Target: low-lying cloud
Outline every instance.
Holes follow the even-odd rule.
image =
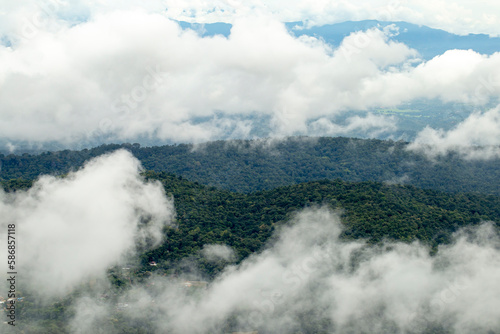
[[[0,213],[2,217],[1,230],[2,238],[6,241],[7,224],[16,224],[17,255],[17,269],[24,285],[19,290],[26,289],[33,293],[45,296],[63,296],[80,284],[92,279],[105,277],[106,269],[120,261],[124,261],[126,257],[135,254],[136,246],[142,249],[149,247],[153,247],[163,241],[164,234],[163,227],[172,221],[174,210],[172,201],[166,198],[163,188],[160,184],[146,183],[139,174],[141,164],[127,151],[118,151],[112,154],[97,158],[87,163],[83,169],[72,173],[63,178],[48,176],[41,177],[29,191],[12,193],[0,192]],[[4,248],[2,250],[3,258],[7,258]],[[6,266],[5,260],[1,268]]]
[[[180,1],[176,0],[166,0],[167,13],[171,17],[182,20],[200,22],[232,22],[238,17],[251,15],[257,13],[270,15],[279,19],[284,22],[305,21],[312,25],[319,25],[350,21],[355,21],[371,19],[383,21],[405,21],[421,25],[425,25],[459,34],[482,33],[498,36],[498,26],[500,22],[500,17],[494,13],[500,13],[498,2],[490,1],[473,2],[469,0],[457,0],[452,7],[445,0],[429,1],[422,0],[412,1],[389,1],[378,0],[370,1],[362,0],[340,1],[317,1],[313,2],[300,0],[286,1],[282,0],[262,1],[257,0],[241,2],[231,1],[217,1],[205,2],[197,0]]]
[[[203,256],[206,260],[210,262],[225,261],[234,261],[236,257],[235,256],[234,250],[230,247],[226,245],[214,244],[204,246],[201,252]]]
[[[500,106],[496,107],[483,113],[479,112],[474,113],[461,123],[454,128],[448,131],[428,127],[421,131],[413,142],[408,147],[409,150],[425,153],[429,157],[434,158],[445,155],[451,152],[457,153],[469,160],[479,160],[500,158]]]
[[[86,140],[130,141],[138,138],[179,142],[199,142],[222,138],[254,138],[265,123],[266,132],[257,136],[322,135],[350,135],[359,133],[372,136],[393,131],[398,126],[394,119],[369,114],[364,116],[351,115],[350,110],[367,110],[378,107],[391,107],[416,99],[436,99],[482,105],[500,93],[500,53],[485,56],[470,50],[451,50],[429,61],[421,62],[417,51],[390,39],[396,28],[355,32],[345,38],[336,50],[316,37],[293,37],[282,23],[271,16],[261,14],[235,17],[229,38],[221,36],[202,37],[192,30],[182,30],[179,25],[152,7],[139,9],[132,4],[90,11],[80,21],[69,24],[61,24],[61,14],[50,16],[47,12],[32,34],[23,37],[22,31],[13,32],[11,42],[0,46],[0,130],[3,138],[14,141],[74,143]],[[19,22],[31,17],[28,12],[19,11]],[[339,116],[348,120],[346,125],[335,121]]]
[[[419,244],[388,243],[377,246],[368,246],[364,241],[343,241],[339,238],[342,228],[339,215],[324,209],[307,209],[299,213],[290,224],[282,229],[274,243],[261,253],[253,255],[237,266],[230,266],[205,289],[193,294],[192,288],[181,288],[181,282],[163,277],[152,278],[147,286],[137,286],[121,297],[121,302],[129,305],[120,313],[137,321],[141,319],[154,327],[156,332],[189,333],[231,332],[256,330],[267,333],[317,332],[340,333],[419,333],[438,331],[460,333],[490,333],[500,330],[498,299],[499,290],[497,282],[500,278],[500,240],[496,228],[486,223],[477,227],[456,233],[453,244],[440,246],[436,256],[430,256],[428,248]],[[83,314],[93,308],[83,306],[77,310],[75,321]]]

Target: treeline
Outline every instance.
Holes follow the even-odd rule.
[[[454,154],[450,154],[432,161],[420,154],[413,153],[406,150],[407,143],[372,139],[332,138],[311,138],[303,137],[276,141],[248,140],[218,141],[196,146],[184,144],[153,147],[142,147],[138,144],[104,145],[89,150],[48,152],[37,155],[0,155],[0,179],[7,180],[15,178],[33,179],[42,174],[63,174],[81,167],[85,161],[102,154],[122,148],[129,150],[141,161],[145,169],[160,172],[168,172],[204,184],[227,190],[246,193],[323,179],[334,180],[338,178],[350,182],[373,181],[394,184],[408,184],[423,188],[449,192],[473,192],[500,195],[500,178],[499,159],[484,161],[467,161]]]

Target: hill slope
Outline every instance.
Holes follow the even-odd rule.
[[[267,247],[276,231],[287,222],[294,213],[305,207],[322,205],[342,210],[345,228],[342,240],[363,238],[374,244],[384,239],[408,242],[419,240],[435,251],[437,245],[448,242],[452,233],[461,227],[476,225],[483,220],[495,220],[497,228],[500,223],[500,197],[470,194],[451,194],[419,189],[411,186],[388,185],[374,182],[351,183],[339,180],[330,181],[325,180],[294,185],[248,194],[237,193],[197,184],[171,174],[150,172],[143,173],[147,179],[160,181],[168,194],[173,197],[177,214],[176,227],[169,228],[165,231],[167,238],[164,244],[141,255],[137,266],[125,271],[119,267],[109,270],[108,277],[114,288],[97,298],[101,302],[118,303],[122,294],[133,285],[145,284],[154,272],[158,276],[177,277],[202,276],[208,279],[215,277],[230,261],[207,261],[201,251],[206,244],[222,244],[230,246],[236,254],[234,261],[238,262]],[[26,301],[20,304],[18,311],[19,329],[34,332],[71,333],[66,321],[72,317],[73,304],[81,292],[77,291],[72,295],[48,305],[34,301],[34,296],[26,295]],[[121,309],[117,308],[103,319],[119,333],[152,333],[149,322],[126,320]],[[29,188],[31,182],[18,180],[1,181],[3,188],[12,191]],[[147,265],[151,261],[155,261],[158,266]],[[318,333],[316,327],[312,330],[305,332]]]
[[[253,193],[248,195],[223,191],[182,180],[170,174],[147,172],[147,178],[161,181],[167,193],[173,195],[177,214],[178,228],[170,231],[168,243],[147,255],[154,260],[181,258],[192,254],[205,244],[216,243],[224,243],[236,248],[240,259],[260,249],[271,235],[275,228],[288,219],[290,214],[307,206],[316,205],[324,205],[344,211],[344,222],[346,226],[344,237],[350,239],[364,238],[376,243],[384,239],[396,240],[408,242],[418,240],[432,246],[448,242],[452,233],[461,227],[476,224],[483,220],[491,220],[500,223],[500,197],[466,194],[453,195],[429,190],[424,190],[409,186],[386,185],[373,182],[352,183],[339,180],[331,181],[325,180],[278,188],[272,190]]]
[[[318,206],[325,205],[333,209],[342,210],[346,227],[343,237],[349,239],[366,239],[374,243],[385,239],[409,242],[418,240],[432,247],[448,242],[452,233],[464,226],[477,224],[482,221],[489,220],[500,223],[500,197],[472,194],[452,194],[416,188],[412,186],[388,185],[375,182],[352,183],[339,180],[324,180],[283,187],[247,194],[236,193],[194,183],[171,174],[151,172],[144,172],[146,179],[161,181],[167,194],[173,197],[177,214],[177,227],[167,230],[167,242],[159,248],[144,255],[142,263],[146,264],[152,260],[169,263],[197,254],[205,244],[227,244],[236,250],[240,260],[261,249],[276,228],[288,220],[293,213],[308,206]],[[12,180],[1,182],[5,190],[25,189],[30,186],[30,182]]]
[[[64,174],[83,165],[85,161],[102,154],[121,148],[129,149],[141,162],[146,170],[163,171],[182,176],[190,180],[228,190],[246,193],[321,179],[340,179],[353,182],[370,181],[408,184],[423,188],[449,192],[473,192],[500,195],[500,177],[499,160],[481,161],[466,161],[452,154],[432,162],[419,154],[406,151],[406,143],[371,139],[333,138],[309,138],[305,137],[273,142],[241,140],[235,141],[219,141],[197,146],[183,144],[152,147],[141,147],[137,144],[105,145],[90,150],[49,152],[38,155],[0,155],[1,170],[0,179],[6,180],[14,178],[33,179],[42,174]]]

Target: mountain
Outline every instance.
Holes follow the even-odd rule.
[[[171,174],[150,172],[146,172],[145,177],[150,180],[159,180],[163,185],[167,194],[173,196],[177,214],[178,228],[168,232],[168,243],[149,253],[143,262],[152,261],[178,260],[201,250],[204,244],[223,243],[232,246],[238,252],[238,259],[242,259],[261,249],[276,228],[288,221],[293,213],[308,206],[327,206],[333,209],[343,210],[344,221],[346,226],[343,237],[347,239],[367,239],[374,244],[385,239],[408,242],[418,240],[433,247],[450,241],[451,234],[464,226],[477,224],[481,221],[488,220],[500,222],[500,197],[470,194],[450,194],[429,190],[423,190],[410,186],[388,185],[375,182],[353,182],[321,180],[246,194],[235,193],[193,183]]]
[[[305,207],[326,206],[333,210],[343,210],[344,232],[340,235],[343,241],[364,239],[376,247],[383,240],[407,242],[419,241],[428,247],[433,255],[438,249],[438,245],[450,243],[452,233],[463,227],[478,225],[483,220],[492,220],[498,228],[500,221],[500,197],[466,194],[449,194],[407,186],[389,185],[373,182],[352,183],[339,180],[311,182],[247,194],[236,193],[194,183],[177,176],[165,173],[146,172],[142,175],[148,180],[161,182],[167,194],[173,197],[177,214],[176,226],[165,229],[167,241],[159,247],[141,254],[136,264],[109,268],[108,277],[112,285],[91,298],[98,300],[95,306],[112,305],[103,315],[102,319],[108,331],[119,333],[152,333],[151,322],[148,317],[135,319],[126,316],[124,298],[132,298],[126,293],[135,286],[145,285],[145,289],[155,289],[155,278],[167,276],[181,287],[178,277],[202,277],[209,281],[222,272],[227,265],[234,265],[249,257],[266,251],[267,247],[273,244],[273,237],[297,212]],[[18,329],[27,332],[71,333],[68,322],[74,311],[76,300],[88,293],[89,282],[66,297],[48,303],[36,303],[30,293],[22,294],[24,302],[18,302]],[[202,251],[206,244],[230,246],[237,256],[233,259],[213,261],[204,257]],[[2,181],[2,186],[10,191],[30,187],[30,182],[19,182],[15,181]],[[328,332],[319,330],[318,323],[313,321],[307,333]],[[227,325],[231,327],[231,319],[227,319]],[[447,333],[439,330],[432,333]]]
[[[376,27],[382,29],[390,25],[394,25],[397,29],[397,33],[390,37],[394,40],[405,44],[418,51],[423,59],[428,60],[449,50],[456,49],[473,50],[480,53],[489,55],[500,51],[500,37],[490,37],[484,34],[471,34],[463,36],[450,33],[443,30],[413,24],[405,22],[382,21],[372,20],[364,20],[362,21],[348,21],[340,23],[309,27],[303,22],[289,22],[285,24],[290,33],[298,37],[304,35],[316,37],[321,39],[334,47],[338,47],[343,39],[350,34],[357,31],[364,31]],[[183,29],[192,29],[198,32],[202,36],[211,36],[218,35],[229,36],[232,25],[225,23],[220,23],[200,24],[185,22],[178,22]]]
[[[428,60],[449,50],[456,49],[462,49],[466,50],[470,49],[483,54],[491,54],[500,51],[500,38],[496,37],[490,37],[484,34],[471,34],[463,36],[453,34],[439,29],[435,29],[425,26],[421,26],[405,22],[399,22],[368,20],[362,21],[350,21],[339,23],[307,28],[300,22],[295,22],[287,23],[288,29],[296,36],[306,35],[321,38],[333,46],[338,47],[343,38],[356,31],[362,31],[377,27],[382,29],[393,24],[397,29],[397,33],[391,39],[405,44],[419,52],[423,59]]]
[[[423,155],[407,151],[407,143],[372,139],[337,138],[323,137],[319,138],[303,137],[280,140],[240,140],[211,142],[197,146],[185,144],[148,147],[142,147],[138,144],[104,145],[88,150],[47,152],[36,155],[0,155],[0,179],[6,180],[18,178],[33,179],[42,174],[63,174],[80,167],[89,159],[121,148],[131,151],[141,162],[146,170],[170,173],[181,176],[189,180],[227,190],[246,193],[323,179],[334,180],[338,178],[349,182],[373,181],[391,184],[406,184],[428,189],[450,192],[473,192],[500,195],[500,172],[497,159],[485,161],[468,161],[454,154],[430,160]]]
[[[105,145],[88,150],[49,152],[37,155],[0,155],[2,166],[0,184],[7,193],[29,189],[38,175],[49,172],[64,178],[67,172],[78,169],[91,158],[119,149],[127,149],[140,159],[147,170],[142,172],[142,177],[149,181],[160,183],[168,196],[173,199],[176,216],[174,225],[164,228],[165,242],[153,249],[141,250],[126,262],[107,268],[103,288],[97,280],[85,281],[67,296],[42,302],[20,281],[17,308],[18,331],[29,333],[72,333],[75,308],[82,307],[82,298],[91,302],[91,306],[106,310],[99,319],[100,326],[110,333],[151,333],[156,331],[154,325],[160,319],[167,328],[173,319],[167,319],[160,313],[148,313],[137,318],[128,315],[127,307],[137,288],[147,301],[150,294],[156,297],[165,287],[194,302],[214,291],[206,282],[214,286],[233,274],[240,275],[259,259],[271,254],[282,232],[298,223],[294,219],[308,208],[319,212],[334,211],[340,213],[342,228],[338,241],[346,251],[355,245],[362,245],[358,251],[352,253],[348,268],[339,268],[341,276],[364,271],[365,256],[379,256],[379,261],[395,254],[392,247],[409,247],[420,254],[422,260],[446,269],[450,247],[456,247],[454,232],[466,233],[480,227],[485,220],[497,231],[500,226],[500,198],[498,194],[498,161],[476,163],[466,161],[452,155],[432,161],[406,150],[406,143],[348,138],[291,138],[280,141],[218,141],[199,146],[177,145],[154,147],[141,147],[137,144]],[[303,333],[329,333],[332,324],[322,327],[322,317],[304,314]],[[221,332],[233,332],[241,329],[230,315],[221,319],[218,325],[228,329]],[[211,259],[206,256],[207,245],[227,251],[230,256]],[[447,327],[431,324],[428,333],[448,333]],[[431,188],[444,188],[445,192],[398,184],[404,182],[417,184]],[[192,281],[203,287],[187,288],[183,284]],[[465,193],[459,191],[472,189],[479,193]],[[316,236],[313,243],[321,242],[321,236]]]

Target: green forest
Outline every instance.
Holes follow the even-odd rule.
[[[299,210],[306,207],[327,206],[342,213],[344,228],[342,240],[365,240],[370,244],[377,244],[385,241],[420,242],[428,246],[430,254],[435,254],[438,245],[449,243],[453,232],[462,227],[476,225],[485,220],[500,225],[500,198],[493,195],[474,193],[448,193],[406,185],[391,185],[373,181],[355,182],[344,181],[339,178],[332,180],[325,179],[246,193],[231,191],[191,181],[182,176],[165,172],[143,171],[143,177],[147,180],[161,182],[168,196],[174,199],[176,213],[175,226],[166,229],[166,242],[156,249],[143,252],[126,273],[118,267],[109,269],[108,277],[112,283],[112,288],[105,298],[113,299],[133,284],[144,282],[153,274],[175,277],[178,273],[188,274],[194,267],[197,274],[209,281],[222,271],[226,265],[239,263],[250,255],[263,250],[272,242],[272,236]],[[66,322],[73,314],[72,301],[85,291],[85,285],[80,290],[50,305],[33,302],[28,294],[18,310],[19,333],[69,333]],[[199,254],[204,244],[224,244],[234,249],[237,258],[229,262],[208,262]],[[148,333],[148,324],[124,319],[118,309],[107,321],[107,325],[113,324],[117,333]],[[29,188],[34,180],[19,178],[1,181],[4,191],[11,192]],[[322,332],[313,326],[306,333]],[[183,266],[183,259],[189,259],[190,267]],[[432,329],[429,333],[446,333],[439,330]],[[149,265],[153,260],[157,265]]]
[[[393,184],[404,184],[447,192],[473,192],[485,194],[500,195],[500,181],[499,158],[483,161],[465,160],[453,153],[432,160],[421,154],[414,153],[407,150],[407,143],[373,139],[297,137],[280,140],[245,140],[219,141],[196,145],[185,144],[148,147],[142,147],[138,144],[104,145],[95,148],[78,151],[68,150],[31,155],[26,153],[21,155],[0,155],[0,180],[18,179],[31,180],[42,174],[60,175],[79,168],[89,159],[121,148],[129,150],[139,159],[146,170],[171,173],[186,178],[191,181],[236,192],[247,193],[306,182],[325,179],[334,180],[339,179],[351,182],[372,181]]]

